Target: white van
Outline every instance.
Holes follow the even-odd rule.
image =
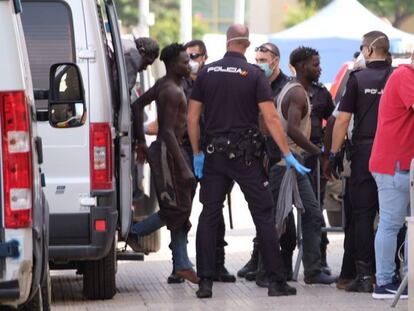
[[[48,206],[42,191],[40,165],[42,161],[42,143],[37,131],[36,126],[33,89],[24,35],[20,18],[21,4],[19,0],[0,0],[0,36],[2,42],[0,46],[0,162],[1,167],[0,180],[0,309],[4,310],[7,306],[24,310],[50,310],[51,299],[50,288],[50,278],[48,266]]]
[[[44,168],[46,179],[45,193],[50,207],[50,241],[49,252],[51,269],[74,269],[83,274],[83,294],[90,299],[111,299],[116,293],[115,278],[117,257],[116,250],[117,240],[126,240],[130,228],[132,215],[131,156],[131,123],[130,100],[123,52],[115,7],[112,0],[99,1],[91,0],[22,0],[23,6],[22,20],[27,44],[35,91],[39,133],[42,137],[45,163]],[[50,65],[58,62],[76,63],[80,70],[85,92],[85,116],[80,118],[81,107],[71,107],[67,118],[61,109],[55,109],[55,114],[47,112],[47,102],[49,71]],[[106,42],[108,29],[111,43]],[[144,202],[155,202],[147,198]],[[75,122],[69,122],[75,116]],[[106,7],[101,8],[100,2]]]

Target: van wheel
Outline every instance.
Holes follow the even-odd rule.
[[[51,299],[52,295],[51,280],[49,265],[47,265],[46,275],[45,276],[42,285],[41,290],[43,309],[43,311],[50,311],[51,309]]]
[[[83,277],[83,290],[84,296],[88,299],[96,300],[101,299],[112,299],[116,292],[116,284],[115,282],[116,266],[115,249],[114,242],[108,254],[103,258],[99,260],[89,261],[85,262]]]
[[[20,308],[18,309],[21,311],[43,311],[43,306],[41,289],[39,286],[35,294],[29,302]]]

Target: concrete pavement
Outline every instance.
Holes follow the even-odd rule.
[[[303,282],[303,272],[301,268],[299,282],[290,282],[298,291],[298,296],[280,297],[267,297],[267,290],[257,287],[254,282],[249,282],[243,279],[239,279],[233,284],[215,283],[213,289],[213,298],[204,300],[196,299],[195,292],[198,286],[188,283],[171,285],[166,283],[166,279],[171,270],[171,254],[168,248],[169,238],[169,233],[165,228],[162,232],[162,248],[158,253],[147,256],[144,262],[119,262],[117,278],[117,293],[113,300],[105,301],[86,301],[82,296],[82,276],[75,276],[75,271],[52,271],[53,299],[52,310],[72,310],[81,311],[86,310],[183,310],[269,310],[320,311],[371,310],[375,311],[390,310],[391,300],[383,301],[373,300],[370,294],[355,294],[337,290],[335,286],[307,285]],[[233,214],[235,226],[235,231],[227,228],[226,239],[230,245],[226,249],[226,265],[229,270],[234,273],[248,260],[252,246],[251,241],[255,233],[249,212],[240,191],[236,188],[233,193]],[[329,234],[330,243],[328,247],[328,261],[335,274],[339,273],[342,254],[343,233]],[[193,227],[190,232],[189,239],[189,253],[194,263],[195,251],[195,232],[197,220],[200,210],[200,204],[195,204],[192,216]],[[395,310],[408,310],[407,301],[400,301]]]

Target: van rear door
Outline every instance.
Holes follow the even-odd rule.
[[[22,20],[28,51],[30,64],[34,87],[38,90],[49,90],[49,70],[52,64],[63,62],[77,63],[81,71],[87,99],[87,111],[90,111],[89,103],[89,61],[83,59],[78,61],[81,50],[88,46],[86,35],[84,28],[79,26],[85,24],[82,1],[72,1],[70,7],[66,2],[58,0],[45,1],[41,0],[23,0],[23,7]],[[49,123],[47,116],[47,100],[36,100],[36,108],[38,112],[38,125],[39,134],[43,139],[44,162],[43,169],[46,179],[45,193],[51,208],[51,225],[56,224],[57,217],[68,223],[67,215],[75,213],[83,215],[82,219],[87,222],[90,207],[80,205],[80,194],[87,197],[90,192],[90,163],[84,159],[89,159],[89,117],[83,126],[63,129],[54,128]],[[55,240],[54,230],[51,230],[51,240],[53,245]],[[47,117],[40,119],[40,114]],[[76,237],[71,237],[71,243]]]
[[[117,113],[117,120],[115,120],[117,135],[115,151],[119,153],[116,156],[117,161],[116,166],[118,170],[118,193],[120,217],[121,237],[126,238],[128,234],[132,217],[132,190],[131,167],[131,122],[130,99],[124,56],[115,6],[112,0],[107,0],[105,4],[109,27],[114,51],[114,55],[118,76],[119,111]]]

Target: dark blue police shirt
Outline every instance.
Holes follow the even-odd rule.
[[[282,70],[280,70],[279,74],[273,82],[271,82],[270,87],[271,87],[272,95],[273,98],[275,103],[276,103],[277,97],[280,93],[283,88],[287,83],[290,79],[289,77],[282,72]]]
[[[205,132],[208,137],[215,137],[241,131],[248,129],[258,129],[258,118],[259,110],[258,103],[266,101],[272,101],[271,90],[263,71],[258,67],[247,62],[245,57],[241,54],[236,52],[227,52],[222,59],[205,66],[199,74],[194,85],[190,98],[203,103],[205,126]]]

